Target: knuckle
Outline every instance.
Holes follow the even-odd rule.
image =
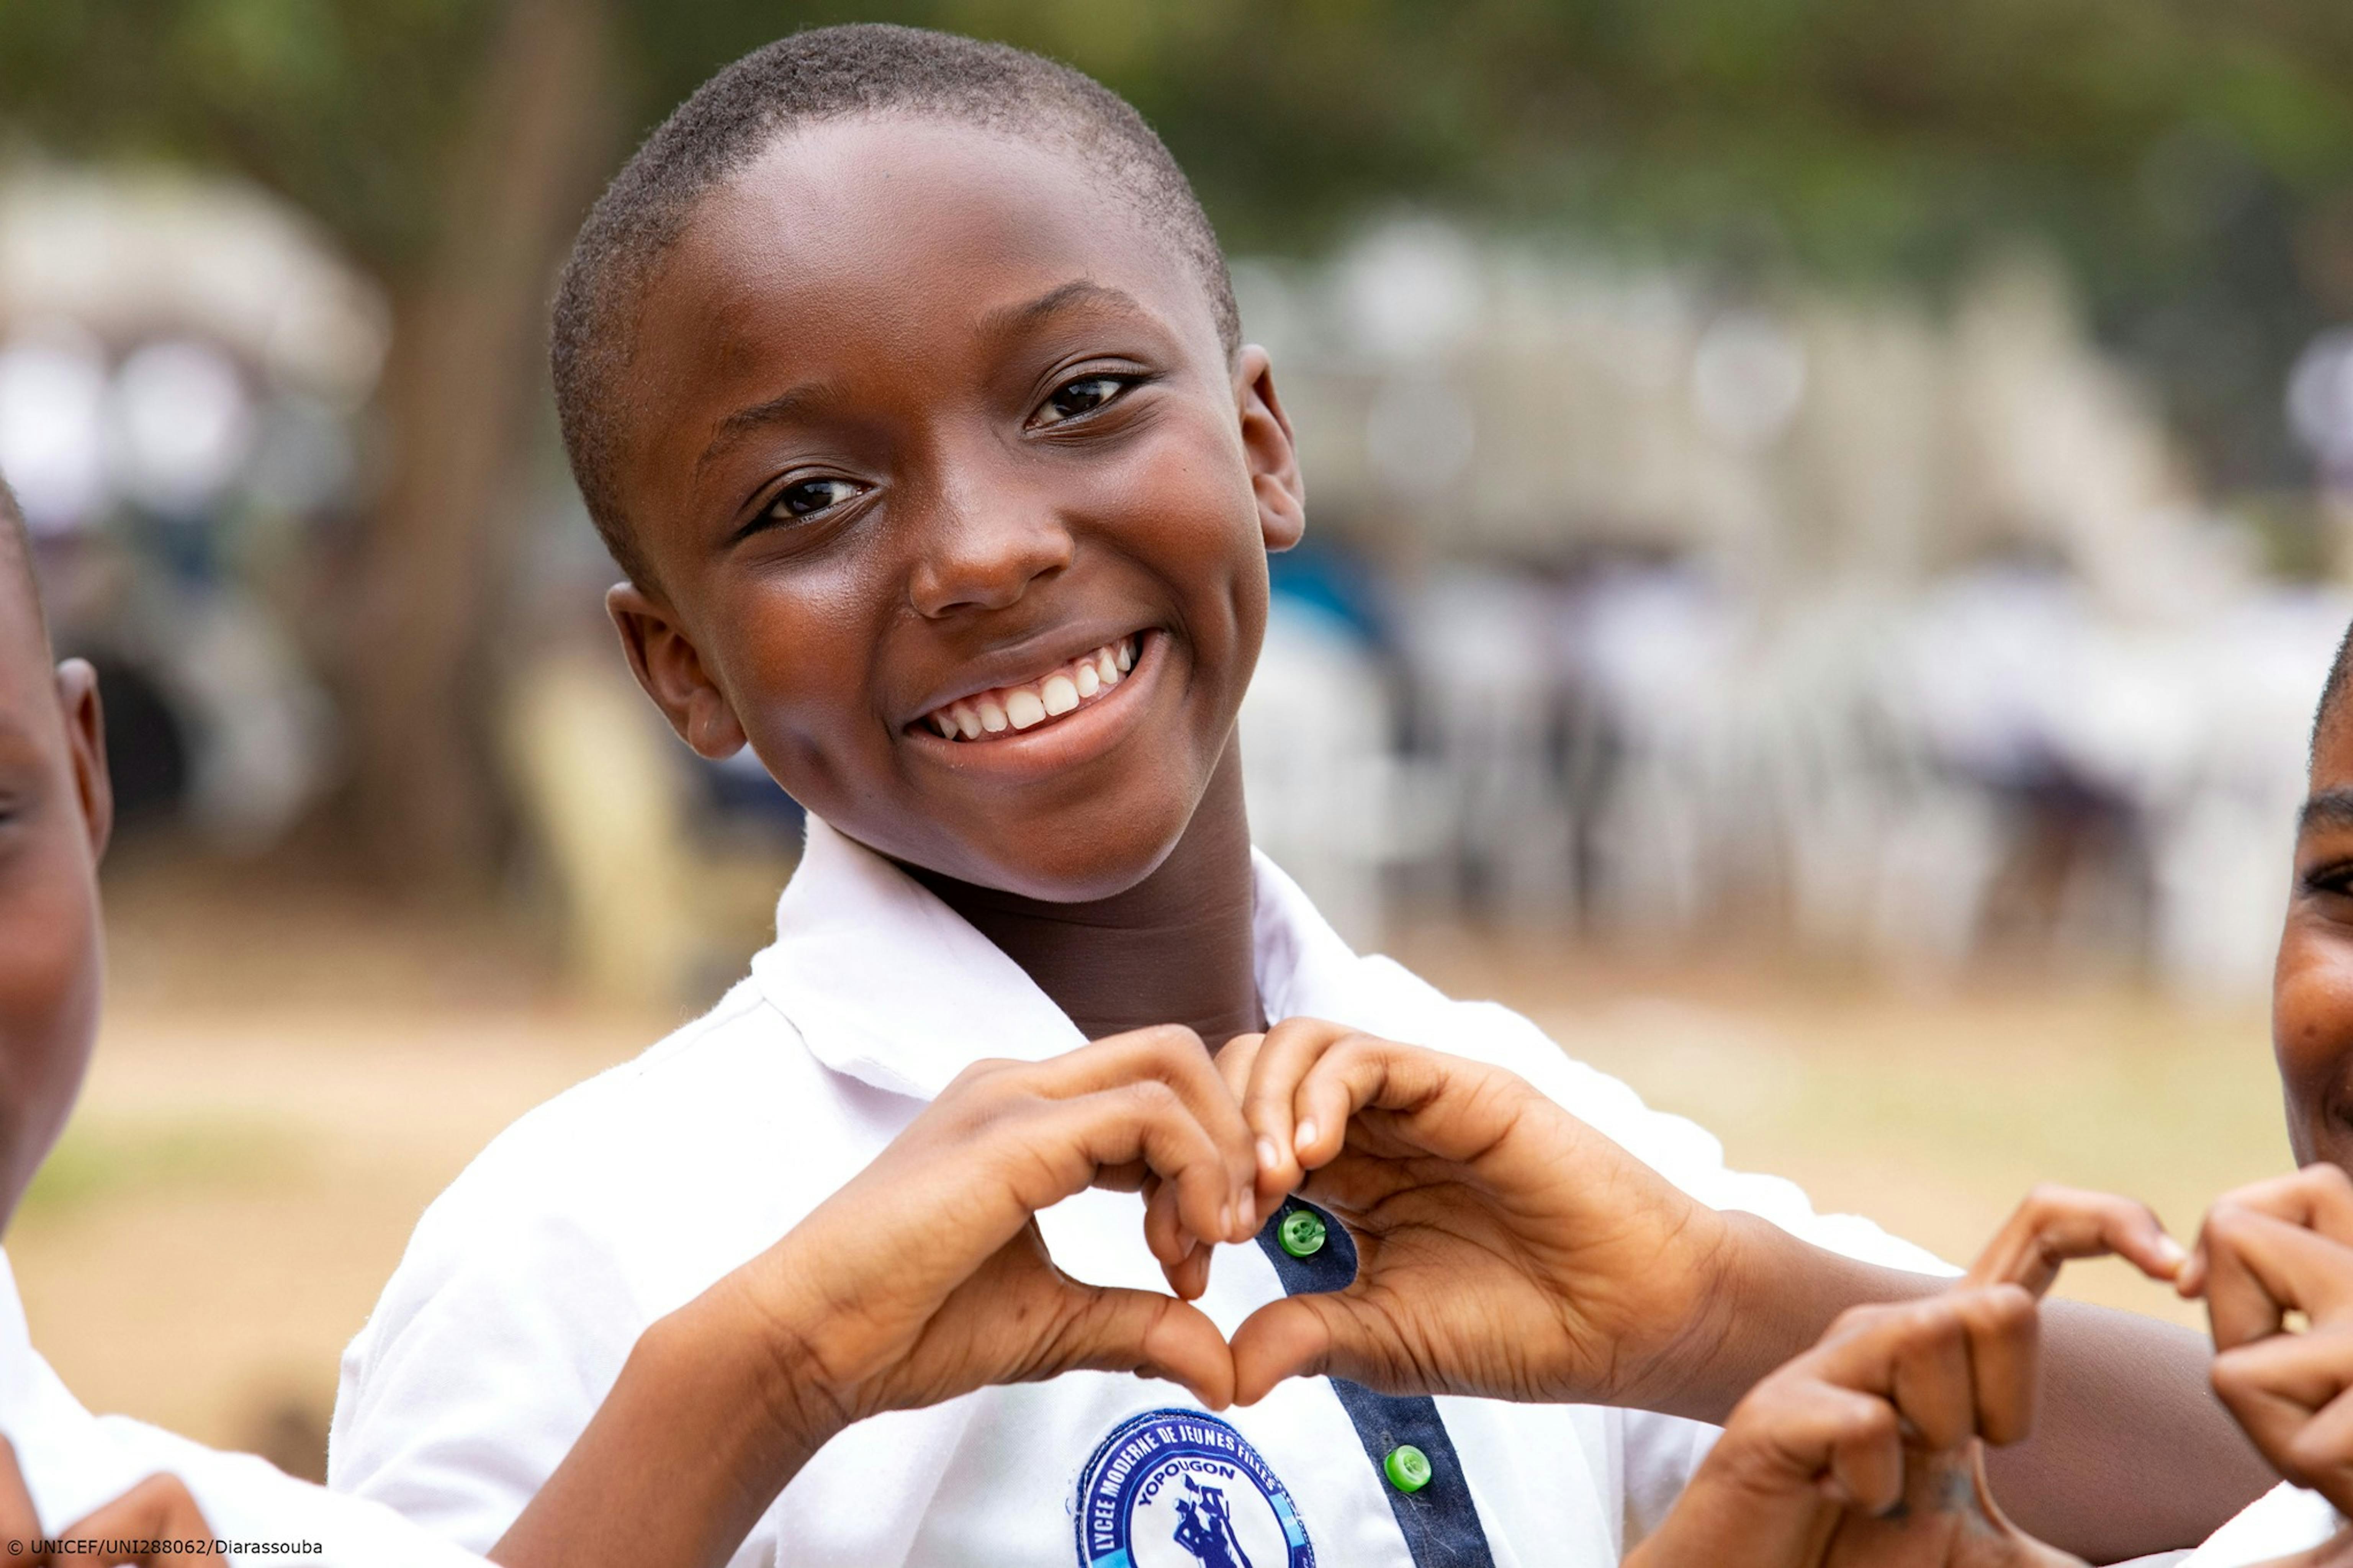
[[[1846,1402],[1838,1425],[1843,1437],[1852,1442],[1877,1445],[1894,1441],[1901,1436],[1897,1412],[1884,1400],[1859,1394]]]
[[[2334,1163],[2317,1163],[2301,1169],[2295,1180],[2324,1194],[2342,1196],[2353,1194],[2353,1176]]]
[[[1188,1053],[1207,1061],[1207,1047],[1201,1037],[1192,1027],[1174,1023],[1154,1026],[1141,1032],[1143,1043],[1153,1053],[1175,1056]]]
[[[2037,1320],[2038,1309],[2035,1298],[2021,1286],[2012,1283],[2005,1283],[1988,1287],[1974,1293],[1971,1309],[1986,1325],[1999,1332],[2014,1332],[2032,1324]]]
[[[1136,1080],[1128,1087],[1126,1092],[1136,1111],[1145,1116],[1157,1118],[1170,1114],[1183,1107],[1182,1098],[1171,1084],[1158,1078],[1146,1078]]]
[[[2260,1380],[2248,1358],[2236,1351],[2226,1351],[2218,1353],[2211,1364],[2209,1377],[2211,1386],[2219,1398],[2234,1408],[2259,1391]]]

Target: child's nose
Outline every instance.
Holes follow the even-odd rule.
[[[1070,565],[1074,546],[1071,533],[1050,505],[1008,492],[993,497],[964,497],[944,501],[928,521],[925,542],[911,573],[910,599],[917,613],[933,619],[964,609],[1002,609],[1018,602],[1033,583],[1059,573]]]

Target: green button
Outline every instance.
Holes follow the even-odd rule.
[[[1294,1210],[1281,1221],[1277,1235],[1279,1244],[1286,1253],[1294,1258],[1305,1258],[1320,1251],[1325,1244],[1327,1228],[1322,1217],[1312,1210],[1303,1208]]]
[[[1432,1469],[1427,1456],[1413,1445],[1403,1445],[1392,1450],[1383,1461],[1384,1471],[1390,1483],[1399,1491],[1409,1494],[1422,1489],[1432,1479]]]

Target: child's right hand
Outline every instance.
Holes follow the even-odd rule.
[[[2144,1205],[2104,1195],[2045,1187],[2030,1195],[1953,1289],[1915,1301],[1850,1309],[1818,1345],[1760,1382],[1735,1410],[1725,1433],[1660,1529],[1626,1558],[1630,1568],[2080,1568],[2079,1561],[2020,1531],[1995,1505],[1983,1474],[1983,1445],[2018,1441],[2031,1426],[2037,1354],[2037,1300],[2066,1259],[2118,1252],[2156,1278],[2172,1278],[2183,1257]]]
[[[1223,1335],[1187,1299],[1201,1290],[1200,1243],[1246,1241],[1255,1234],[1254,1152],[1242,1115],[1198,1036],[1176,1026],[1111,1037],[1043,1062],[981,1062],[965,1071],[886,1150],[773,1248],[719,1286],[766,1329],[817,1439],[880,1411],[926,1406],[986,1385],[1046,1379],[1074,1369],[1128,1371],[1177,1382],[1212,1408],[1231,1401],[1233,1366]],[[1174,1207],[1155,1205],[1145,1238],[1179,1294],[1095,1287],[1069,1279],[1051,1263],[1033,1215],[1093,1184],[1134,1190],[1149,1176],[1174,1192]]]
[[[2211,1375],[2215,1391],[2263,1455],[2284,1478],[2323,1495],[2342,1513],[2353,1514],[2353,1180],[2333,1164],[2314,1164],[2294,1174],[2237,1189],[2215,1202],[2177,1287],[2184,1296],[2205,1298],[2217,1353]],[[2303,1332],[2289,1329],[2290,1313],[2304,1315]]]
[[[592,1422],[490,1556],[509,1566],[726,1563],[771,1500],[828,1440],[851,1424],[883,1412],[928,1406],[987,1385],[1041,1380],[1072,1370],[1123,1371],[1176,1381],[1213,1408],[1232,1400],[1232,1356],[1219,1329],[1189,1301],[1203,1288],[1206,1245],[1255,1235],[1255,1152],[1240,1110],[1196,1034],[1173,1026],[1108,1038],[1043,1062],[983,1061],[965,1070],[875,1159],[769,1249],[645,1331]],[[1092,1185],[1135,1189],[1150,1179],[1163,1189],[1145,1220],[1145,1237],[1176,1293],[1096,1287],[1068,1279],[1052,1263],[1033,1216]]]

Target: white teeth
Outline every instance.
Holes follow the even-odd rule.
[[[1002,688],[957,700],[926,715],[925,721],[944,739],[968,741],[1008,731],[1025,731],[1050,718],[1064,715],[1121,683],[1135,663],[1135,638],[1129,637],[1086,654],[1029,685]]]

